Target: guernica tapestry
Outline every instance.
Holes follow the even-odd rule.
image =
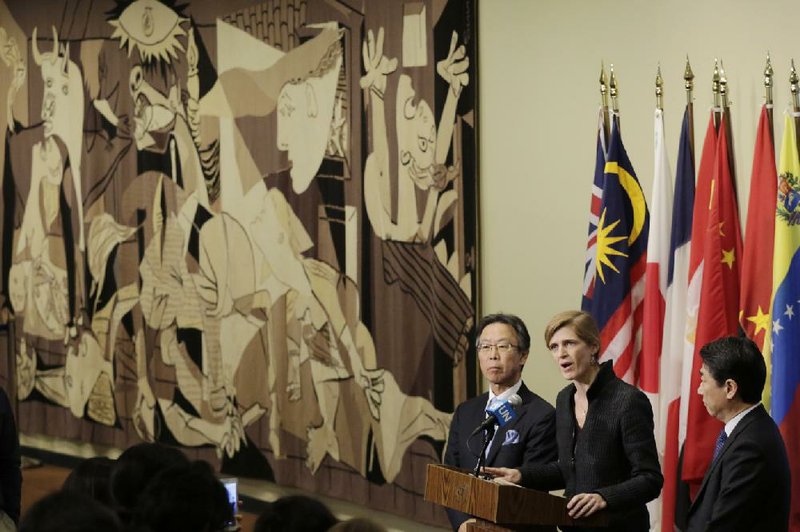
[[[475,392],[475,361],[471,347],[477,305],[476,0],[281,0],[255,1],[95,0],[0,0],[0,125],[5,129],[0,149],[2,229],[0,293],[3,377],[17,399],[20,431],[122,448],[143,440],[176,445],[227,470],[335,496],[435,523],[441,516],[422,499],[426,464],[440,459],[454,405]]]

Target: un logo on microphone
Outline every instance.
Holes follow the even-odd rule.
[[[497,414],[498,420],[502,426],[511,421],[514,417],[514,412],[508,403],[503,403],[499,409],[498,407]]]

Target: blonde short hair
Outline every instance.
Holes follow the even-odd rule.
[[[552,317],[546,326],[544,333],[545,345],[549,347],[550,341],[557,331],[566,326],[571,326],[579,339],[589,345],[597,347],[599,352],[601,346],[599,329],[596,322],[592,316],[586,312],[570,310],[558,313]]]

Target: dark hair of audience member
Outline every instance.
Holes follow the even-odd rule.
[[[132,522],[135,530],[154,532],[214,532],[223,530],[226,524],[234,519],[233,510],[229,503],[227,491],[207,462],[199,460],[190,463],[177,465],[161,471],[149,482],[139,498],[138,506],[134,512]]]
[[[113,466],[115,461],[107,457],[98,456],[85,459],[76,466],[70,473],[65,480],[62,486],[62,490],[76,492],[85,494],[105,505],[111,507],[112,505],[110,489],[109,485],[112,466]]]
[[[292,495],[280,498],[273,502],[259,515],[252,532],[326,532],[339,521],[324,504],[316,499],[301,495]]]
[[[329,529],[329,532],[387,532],[386,528],[367,518],[361,517],[356,517],[345,521],[341,521]]]
[[[86,494],[63,490],[49,494],[32,505],[22,518],[18,532],[121,532],[122,528],[119,519],[112,510]]]
[[[175,465],[189,463],[189,459],[178,449],[155,443],[141,443],[128,448],[119,456],[112,467],[110,478],[110,490],[114,508],[124,523],[129,522],[131,515],[137,506],[140,495],[150,480],[159,472]]]

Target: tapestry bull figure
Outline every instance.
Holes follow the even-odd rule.
[[[44,125],[45,138],[57,135],[65,145],[68,153],[77,210],[79,232],[78,245],[81,252],[85,251],[83,202],[81,173],[82,135],[84,111],[83,82],[79,67],[69,59],[69,43],[63,43],[59,46],[57,31],[53,26],[53,46],[52,51],[40,53],[37,41],[37,28],[33,28],[32,41],[33,60],[41,69],[44,88],[41,115]]]

